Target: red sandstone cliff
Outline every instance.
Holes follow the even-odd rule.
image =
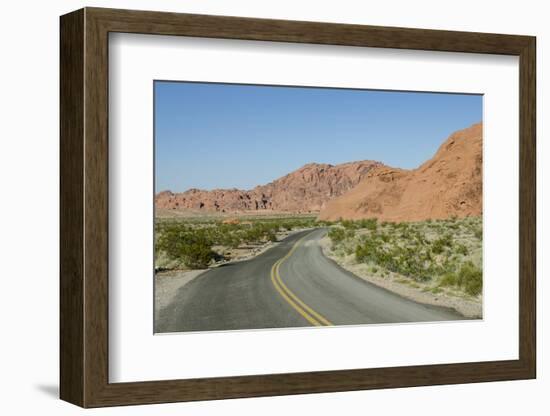
[[[379,166],[369,172],[357,186],[344,194],[329,201],[320,213],[319,218],[325,220],[375,218],[390,221],[418,221],[428,219],[439,219],[451,217],[479,216],[482,212],[482,124],[480,123],[454,133],[441,145],[435,156],[414,170],[405,170]]]

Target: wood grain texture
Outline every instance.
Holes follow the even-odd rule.
[[[523,379],[536,377],[535,295],[535,201],[535,41],[534,37],[337,24],[91,8],[87,8],[62,17],[61,27],[61,395],[63,399],[84,407],[90,407],[310,393]],[[127,383],[108,383],[108,36],[108,32],[115,32],[357,46],[513,55],[520,56],[520,268],[519,273],[520,297],[519,360],[352,370]]]
[[[61,19],[60,26],[60,188],[60,398],[79,405],[84,405],[83,379],[85,372],[83,357],[84,341],[84,322],[83,307],[84,301],[83,278],[84,231],[83,224],[83,200],[84,194],[83,179],[84,159],[83,155],[84,121],[83,107],[84,103],[84,80],[83,76],[84,62],[84,11],[78,11]]]
[[[519,147],[520,168],[519,193],[520,198],[519,215],[519,236],[520,240],[519,249],[519,295],[520,315],[519,319],[520,353],[520,359],[529,370],[532,378],[536,378],[536,41],[533,37],[528,45],[523,49],[520,55],[520,95],[519,112],[520,116]]]
[[[85,40],[86,49],[84,53],[86,65],[84,69],[85,89],[85,103],[84,154],[85,162],[84,183],[85,187],[84,206],[85,215],[84,219],[85,241],[84,271],[85,275],[84,285],[86,297],[84,307],[85,318],[84,329],[86,336],[84,360],[86,364],[85,383],[85,407],[96,401],[108,379],[108,220],[109,216],[108,211],[108,33],[100,28],[100,22],[86,11]]]
[[[373,26],[280,20],[204,15],[92,8],[85,9],[95,20],[99,21],[104,29],[113,32],[136,33],[234,39],[240,39],[321,44],[427,50],[497,54],[518,54],[529,42],[530,37],[495,34],[402,28]]]

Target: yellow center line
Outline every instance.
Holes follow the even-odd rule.
[[[281,296],[303,317],[314,326],[320,326],[325,325],[329,326],[333,325],[330,321],[325,318],[306,304],[286,286],[281,277],[279,271],[280,265],[290,257],[307,236],[307,235],[298,240],[286,255],[273,264],[271,271],[271,279],[274,286]]]

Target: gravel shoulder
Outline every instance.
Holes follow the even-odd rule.
[[[180,289],[192,280],[209,269],[202,269],[200,270],[181,271],[167,272],[155,275],[155,311],[156,317],[165,308],[172,303],[179,289]]]
[[[335,255],[331,249],[332,244],[330,239],[326,236],[320,240],[321,249],[324,255],[335,262],[341,267],[362,279],[406,298],[420,303],[451,308],[455,310],[467,318],[476,319],[482,318],[482,306],[481,302],[476,302],[442,293],[434,294],[425,290],[426,288],[421,285],[412,286],[408,284],[401,283],[402,278],[395,274],[391,274],[387,277],[376,276],[369,272],[367,264],[358,264],[353,261],[352,256],[342,257]]]

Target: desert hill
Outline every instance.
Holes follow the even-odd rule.
[[[369,171],[368,175],[355,187],[342,195],[329,201],[320,212],[319,219],[326,220],[374,218],[389,221],[418,221],[428,219],[439,219],[452,217],[479,216],[482,212],[482,124],[480,123],[454,133],[442,144],[432,159],[413,170],[402,170],[380,165]]]
[[[304,212],[317,212],[321,210],[326,202],[343,194],[354,187],[369,174],[372,169],[382,167],[381,163],[369,160],[335,165],[310,163],[268,184],[255,187],[251,190],[227,189],[203,190],[191,189],[181,193],[173,193],[169,191],[161,192],[155,196],[155,205],[158,210],[170,210],[183,211],[187,210],[224,213],[254,211],[268,211],[306,213]]]

